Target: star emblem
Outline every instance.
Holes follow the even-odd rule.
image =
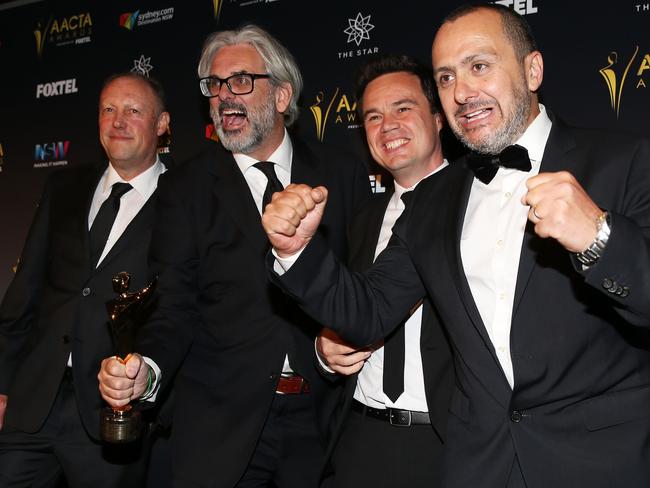
[[[347,43],[354,42],[359,46],[364,39],[370,39],[369,33],[375,26],[370,23],[370,15],[365,17],[359,12],[355,19],[348,19],[349,26],[344,31],[348,36]]]
[[[131,70],[131,72],[138,72],[144,76],[149,77],[149,73],[154,67],[150,64],[151,57],[146,57],[142,54],[139,59],[134,60],[134,66]]]

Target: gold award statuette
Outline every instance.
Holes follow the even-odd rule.
[[[113,288],[118,296],[106,303],[109,319],[109,326],[116,358],[123,364],[129,360],[133,348],[135,335],[139,326],[142,322],[140,314],[148,302],[155,287],[156,281],[155,277],[145,288],[135,292],[129,292],[130,274],[124,271],[115,275],[112,280]],[[100,432],[103,441],[111,443],[125,443],[137,440],[142,430],[142,416],[137,404],[128,404],[121,407],[106,407],[102,409],[100,421]]]

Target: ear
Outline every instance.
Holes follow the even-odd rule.
[[[434,119],[434,123],[436,127],[437,132],[440,133],[440,132],[444,126],[445,120],[443,116],[439,111],[438,113],[437,113],[433,115]]]
[[[168,129],[170,121],[170,114],[167,112],[162,112],[158,117],[157,123],[156,130],[157,135],[160,136],[165,133]]]
[[[289,105],[291,98],[292,94],[292,90],[291,86],[288,82],[284,82],[279,86],[275,88],[275,94],[274,92],[276,110],[281,113],[284,113],[287,109]]]
[[[536,92],[542,83],[543,77],[543,61],[542,54],[538,51],[533,51],[526,56],[524,63],[525,74],[528,87],[531,92]]]

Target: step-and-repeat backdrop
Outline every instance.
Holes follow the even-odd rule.
[[[200,96],[195,69],[204,38],[211,32],[253,21],[271,32],[294,53],[306,82],[301,100],[302,112],[296,129],[301,136],[344,147],[369,161],[354,100],[352,79],[359,64],[375,56],[388,53],[406,53],[429,63],[431,42],[440,19],[460,2],[451,1],[377,0],[251,0],[61,1],[46,1],[0,10],[0,295],[4,293],[14,270],[46,176],[58,168],[103,159],[97,136],[97,100],[100,83],[108,74],[132,69],[159,79],[167,90],[172,118],[171,130],[161,145],[162,156],[180,162],[197,152],[211,135],[206,100]],[[526,17],[533,27],[545,61],[545,77],[541,92],[543,101],[568,123],[650,135],[648,116],[650,104],[650,3],[637,0],[575,1],[542,0],[500,0]],[[370,182],[377,192],[383,191],[387,177],[370,164]],[[449,140],[449,155],[459,149]]]

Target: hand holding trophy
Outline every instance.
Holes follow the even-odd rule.
[[[136,333],[141,323],[139,313],[150,299],[156,283],[155,277],[145,288],[135,292],[129,292],[130,280],[130,273],[122,271],[112,278],[113,289],[119,295],[106,304],[109,317],[109,326],[116,358],[120,362],[124,364],[130,359]],[[142,422],[141,413],[137,407],[132,404],[128,404],[121,407],[106,407],[102,409],[100,421],[100,432],[103,441],[111,443],[124,443],[136,440],[140,435],[142,428]]]

